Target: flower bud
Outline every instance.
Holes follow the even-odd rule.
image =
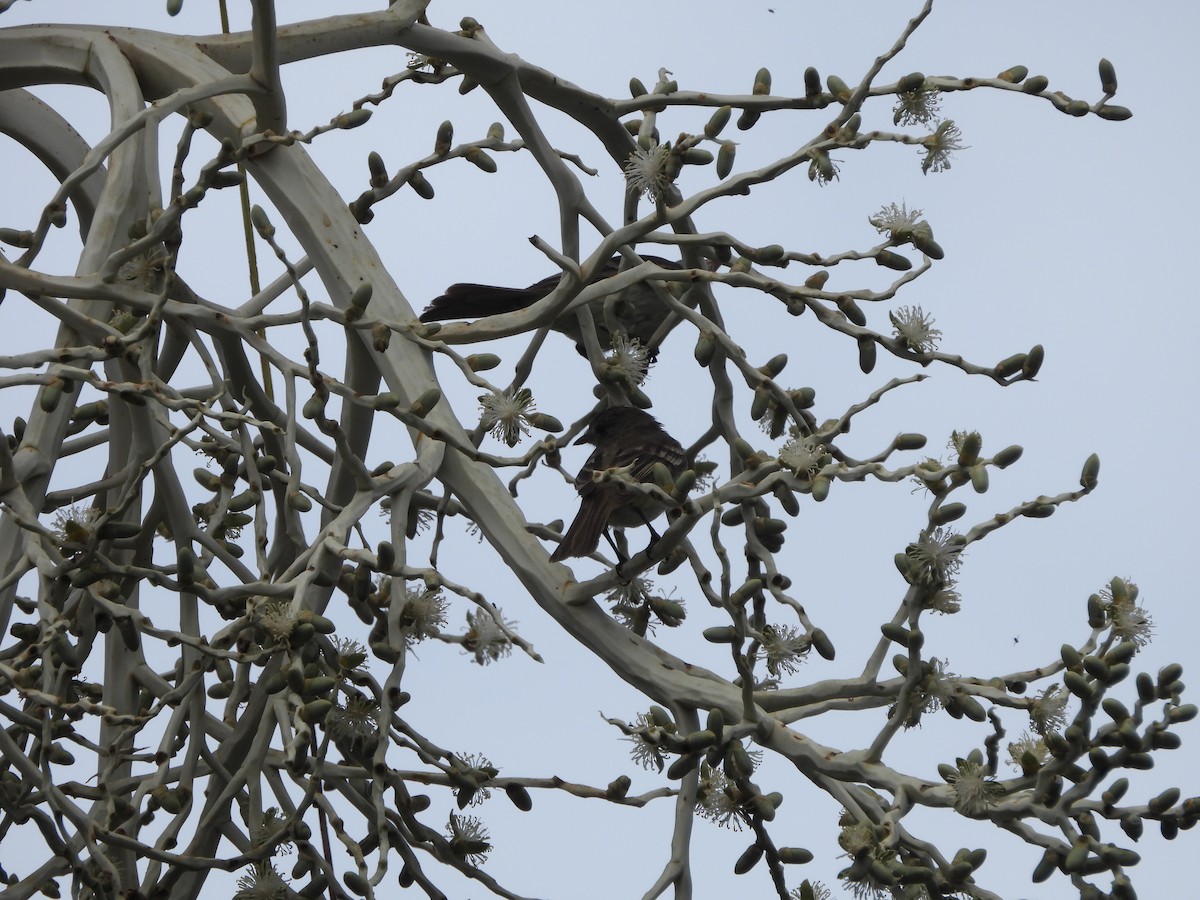
[[[1037,75],[1025,80],[1022,86],[1022,90],[1027,93],[1034,94],[1039,94],[1045,91],[1048,86],[1048,78],[1041,75]]]
[[[1005,70],[998,75],[996,79],[1015,84],[1021,83],[1028,75],[1028,71],[1027,67],[1018,65]]]
[[[434,197],[434,190],[432,186],[420,171],[416,169],[409,177],[407,182],[412,189],[423,199],[429,200]]]
[[[729,176],[732,170],[736,152],[736,145],[731,141],[726,141],[722,143],[717,155],[716,173],[718,178],[723,179]]]
[[[1111,62],[1106,58],[1102,58],[1099,62],[1099,75],[1103,92],[1107,94],[1115,94],[1117,90],[1117,78],[1115,72],[1115,68]]]
[[[716,138],[728,123],[731,117],[732,107],[728,105],[723,105],[715,111],[704,128],[704,134],[707,138],[712,139]]]

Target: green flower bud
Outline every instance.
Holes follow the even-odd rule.
[[[695,360],[703,367],[707,367],[711,362],[715,354],[717,346],[716,338],[714,333],[710,331],[705,330],[700,332],[694,351]]]
[[[718,108],[713,114],[704,128],[704,134],[707,138],[712,139],[716,138],[728,123],[731,117],[732,107],[727,104]]]
[[[442,393],[439,388],[433,387],[422,393],[411,405],[409,409],[410,413],[420,418],[424,418],[440,401],[442,397]]]
[[[1067,103],[1063,111],[1067,114],[1077,117],[1085,116],[1090,110],[1090,105],[1086,100],[1076,99]]]
[[[1017,84],[1022,82],[1028,74],[1027,67],[1018,65],[1005,70],[998,75],[996,79],[1012,83]]]
[[[744,109],[741,113],[737,121],[736,126],[739,130],[749,130],[757,122],[761,114],[758,110]]]
[[[900,254],[887,250],[880,250],[875,256],[875,261],[877,265],[898,271],[909,271],[912,267],[912,261]]]
[[[1132,117],[1132,111],[1124,106],[1105,104],[1095,111],[1096,115],[1103,119],[1113,121],[1123,121]]]
[[[752,92],[755,95],[766,95],[770,94],[772,83],[772,77],[770,71],[765,67],[759,69],[756,74]]]
[[[921,88],[925,81],[925,76],[919,72],[913,72],[900,79],[897,84],[899,91],[907,93]]]
[[[931,513],[929,518],[931,523],[935,525],[942,525],[956,520],[962,517],[965,513],[967,508],[963,503],[954,502],[943,505]]]
[[[423,199],[429,200],[434,197],[434,189],[420,170],[415,170],[410,175],[407,182],[412,189]]]
[[[851,92],[849,87],[844,80],[835,75],[829,75],[826,80],[826,84],[830,94],[832,94],[835,100],[844,103],[849,99]]]
[[[815,67],[810,66],[805,69],[804,76],[805,94],[806,98],[810,99],[815,97],[821,93],[821,81],[819,73]]]
[[[759,861],[763,855],[763,848],[756,843],[746,849],[739,857],[734,866],[734,873],[740,875],[745,874],[751,870]]]
[[[1098,482],[1098,475],[1100,464],[1099,456],[1093,452],[1086,460],[1081,474],[1080,483],[1083,488],[1087,490],[1091,490],[1095,488]]]
[[[703,630],[703,637],[708,641],[714,643],[734,643],[740,638],[734,626],[715,626]]]
[[[532,809],[532,799],[527,789],[522,785],[510,783],[505,788],[505,793],[516,808],[526,813]]]
[[[438,132],[437,137],[433,139],[433,156],[444,156],[450,152],[451,145],[454,145],[454,123],[447,119],[438,126]]]
[[[646,95],[648,92],[643,82],[639,79],[635,77],[631,77],[629,84],[629,88],[631,97],[635,98]]]
[[[811,495],[816,502],[823,502],[827,497],[829,493],[831,483],[829,478],[824,475],[817,475],[811,480],[810,487]]]
[[[863,335],[857,338],[859,365],[860,369],[864,374],[869,374],[873,369],[876,363],[876,348],[874,340],[869,335]]]
[[[346,113],[339,115],[335,120],[336,125],[339,129],[348,130],[359,127],[367,122],[372,117],[372,111],[364,106]]]
[[[826,633],[821,628],[816,628],[810,633],[809,637],[811,644],[821,657],[827,660],[834,660],[836,653],[834,646]]]
[[[723,179],[729,176],[732,170],[736,152],[736,145],[731,141],[724,141],[721,145],[717,155],[716,173],[718,178]]]
[[[472,354],[466,357],[466,362],[471,371],[476,372],[486,371],[494,368],[501,364],[501,358],[495,354],[491,353],[481,353],[477,354]]]
[[[498,167],[495,161],[485,150],[474,148],[465,153],[465,158],[483,171],[489,173],[495,173]]]
[[[1027,79],[1022,86],[1022,90],[1027,93],[1034,94],[1039,94],[1045,91],[1048,86],[1048,78],[1042,75],[1038,75]]]
[[[1101,58],[1099,62],[1099,75],[1103,92],[1106,94],[1115,94],[1117,90],[1117,79],[1114,66],[1107,58]]]
[[[1023,452],[1023,448],[1018,445],[1011,445],[998,453],[994,456],[992,461],[998,468],[1003,469],[1014,463],[1019,459]]]
[[[1037,375],[1044,360],[1044,347],[1039,344],[1030,349],[1022,365],[1022,373],[1025,379],[1033,379]]]

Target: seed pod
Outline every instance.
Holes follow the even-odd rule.
[[[1034,94],[1038,94],[1044,92],[1048,86],[1048,78],[1041,75],[1037,75],[1025,80],[1022,86],[1022,90],[1027,93]]]
[[[704,134],[707,138],[712,139],[716,138],[728,123],[731,117],[732,107],[728,105],[723,105],[715,111],[704,128]]]
[[[1106,94],[1115,94],[1118,86],[1115,68],[1111,62],[1105,58],[1101,58],[1098,67],[1102,90]]]

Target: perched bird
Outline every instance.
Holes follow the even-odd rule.
[[[479,318],[523,309],[546,297],[559,283],[562,277],[559,273],[543,279],[523,289],[468,283],[453,284],[441,295],[434,299],[419,317],[421,322],[429,322]],[[659,298],[649,283],[643,282],[630,286],[621,292],[612,307],[616,322],[628,336],[646,345],[669,314],[669,309]],[[609,295],[600,295],[589,304],[601,347],[609,347],[612,343],[612,335],[606,321],[605,306]],[[582,335],[576,312],[570,311],[556,318],[550,327],[575,341],[579,353],[584,354]],[[598,272],[600,280],[618,274],[621,256],[613,256]],[[680,270],[681,263],[653,256],[643,255],[643,259],[667,269]]]
[[[596,550],[601,535],[608,526],[625,527],[647,525],[669,507],[650,495],[623,489],[617,484],[593,481],[593,473],[617,467],[628,467],[628,477],[639,482],[652,482],[655,463],[662,463],[674,478],[684,471],[687,461],[683,448],[653,417],[639,408],[621,406],[607,408],[596,414],[586,430],[575,443],[590,443],[596,447],[574,481],[581,500],[579,511],[551,557],[552,561],[588,555]]]

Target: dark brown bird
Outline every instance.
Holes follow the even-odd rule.
[[[608,526],[625,527],[647,525],[669,507],[650,495],[623,489],[617,484],[593,481],[593,473],[617,467],[628,467],[628,477],[639,482],[652,482],[655,463],[662,463],[675,478],[685,470],[687,460],[683,448],[651,415],[638,408],[622,406],[607,408],[596,414],[586,430],[575,443],[590,443],[596,447],[574,481],[581,500],[578,513],[551,557],[552,561],[588,555],[596,550],[601,535]]]
[[[525,288],[513,288],[470,283],[452,284],[421,313],[419,321],[428,322],[479,318],[523,309],[548,296],[563,277],[559,273],[543,279]],[[617,297],[612,307],[616,322],[628,336],[646,345],[669,315],[669,309],[659,298],[650,283],[642,282],[627,288]],[[589,304],[601,346],[607,348],[612,344],[612,334],[606,323],[605,306],[609,295],[600,295]],[[550,327],[575,341],[578,351],[583,355],[582,335],[576,312],[571,311],[557,317]],[[618,274],[621,256],[614,256],[597,272],[600,280]],[[643,259],[666,269],[679,270],[681,263],[653,256],[643,255]]]

